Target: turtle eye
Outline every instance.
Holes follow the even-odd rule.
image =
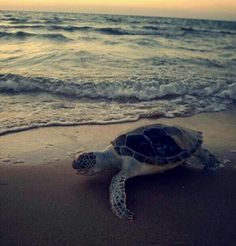
[[[82,160],[79,164],[79,168],[82,169],[86,169],[88,165],[87,164],[87,160]]]

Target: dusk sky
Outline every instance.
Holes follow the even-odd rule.
[[[54,11],[77,12],[99,13],[122,14],[142,15],[161,16],[179,17],[196,18],[217,19],[236,20],[236,0],[199,0],[195,1],[185,0],[123,0],[116,1],[106,0],[33,0],[0,0],[0,10],[23,10],[46,11]]]

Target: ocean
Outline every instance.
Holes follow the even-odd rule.
[[[103,124],[115,122],[135,121],[141,118],[150,118],[187,116],[201,112],[212,112],[228,109],[236,100],[236,22],[133,16],[101,15],[70,13],[13,12],[0,11],[0,135],[11,132],[43,126],[60,125],[75,125],[93,123]]]

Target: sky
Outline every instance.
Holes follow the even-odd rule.
[[[115,1],[109,0],[0,0],[0,10],[22,10],[45,11],[77,12],[96,13],[119,14],[145,15],[156,16],[180,17],[195,18],[213,19],[230,20],[236,20],[236,0],[164,0],[119,0]]]

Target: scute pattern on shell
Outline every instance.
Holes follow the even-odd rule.
[[[193,154],[201,146],[202,142],[202,133],[192,130],[183,128],[183,127],[170,126],[162,124],[156,124],[154,125],[146,126],[138,128],[134,130],[121,135],[116,138],[112,143],[115,150],[119,155],[124,156],[131,156],[137,160],[142,163],[146,163],[154,165],[161,165],[174,163],[185,160]]]

